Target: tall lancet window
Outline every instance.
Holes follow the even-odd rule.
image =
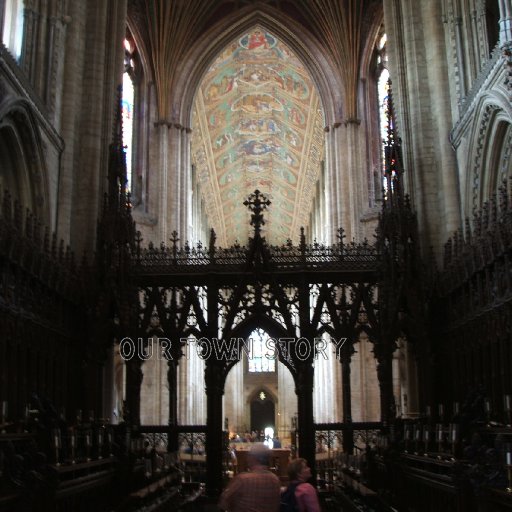
[[[134,102],[134,85],[133,81],[134,65],[133,53],[135,49],[133,44],[129,39],[124,39],[125,59],[123,82],[122,107],[123,135],[123,145],[125,146],[127,170],[127,190],[131,192],[132,172],[133,138]]]
[[[249,372],[275,372],[276,364],[275,360],[277,355],[274,346],[273,341],[263,329],[258,328],[253,331],[249,337],[249,344],[250,352],[248,355],[248,366]]]
[[[383,186],[386,191],[387,184],[384,178],[385,164],[386,166],[384,145],[388,138],[388,134],[390,118],[389,119],[390,100],[389,95],[390,81],[390,77],[388,69],[388,62],[386,48],[386,44],[387,38],[385,33],[382,33],[377,44],[377,82],[379,109],[379,129],[381,154],[381,167],[383,171]]]
[[[22,48],[24,25],[24,0],[6,0],[4,4],[3,21],[2,42],[9,50],[18,62],[21,56]]]

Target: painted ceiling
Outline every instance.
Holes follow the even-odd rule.
[[[283,42],[260,27],[255,27],[227,47],[215,61],[206,74],[196,96],[193,117],[192,155],[209,222],[217,234],[219,245],[227,246],[237,242],[245,244],[252,231],[249,224],[250,214],[242,202],[257,188],[267,195],[272,203],[265,214],[264,235],[271,244],[283,244],[288,238],[297,241],[301,226],[307,226],[324,150],[323,114],[319,98],[310,76],[299,60]]]

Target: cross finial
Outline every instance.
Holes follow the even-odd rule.
[[[260,190],[255,190],[255,192],[251,194],[243,204],[252,212],[251,219],[251,225],[253,225],[255,230],[255,235],[260,233],[262,227],[265,223],[263,219],[263,212],[271,203],[267,196],[259,191]]]
[[[178,237],[178,233],[175,229],[171,234],[171,238],[169,239],[173,246],[174,247],[176,247],[178,241],[180,241],[180,238]]]

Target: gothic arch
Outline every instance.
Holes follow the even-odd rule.
[[[362,50],[362,54],[360,70],[360,75],[362,80],[367,80],[373,78],[372,75],[374,71],[372,67],[372,63],[375,52],[375,47],[378,41],[380,34],[380,30],[383,24],[383,16],[382,5],[374,6],[379,9],[379,13],[371,17],[371,28],[368,32],[368,36],[365,42],[365,44]],[[385,26],[384,31],[385,33]]]
[[[239,338],[247,339],[255,329],[260,328],[264,330],[271,338],[276,339],[290,337],[291,335],[275,320],[265,315],[259,315],[246,318],[238,325],[230,331],[229,337],[238,339]],[[284,364],[291,373],[295,381],[296,375],[296,370],[286,361],[284,357],[280,357],[280,361]],[[240,361],[235,361],[228,366],[228,373],[232,367]]]
[[[502,160],[506,155],[506,146],[510,136],[508,127],[512,122],[512,107],[506,97],[497,90],[482,96],[478,106],[476,115],[477,121],[474,126],[469,143],[471,150],[468,162],[471,166],[468,170],[466,186],[466,195],[465,216],[469,216],[496,192],[499,179],[499,171],[497,167],[503,164]],[[497,153],[501,153],[502,157],[496,157]]]
[[[0,157],[2,164],[2,171],[0,175],[5,183],[4,187],[8,189],[13,198],[18,200],[23,208],[28,208],[38,219],[44,225],[52,225],[49,212],[46,165],[43,157],[44,151],[39,128],[30,104],[25,100],[17,100],[7,99],[0,107],[0,132],[4,134],[1,138]]]
[[[183,58],[185,65],[174,87],[174,97],[179,99],[182,103],[173,106],[173,114],[179,113],[179,119],[170,119],[183,126],[191,126],[192,107],[195,95],[203,77],[209,66],[226,46],[243,33],[256,25],[261,25],[280,38],[300,59],[311,75],[319,93],[325,114],[325,122],[327,126],[340,121],[343,99],[341,95],[344,88],[338,73],[333,64],[329,61],[316,40],[301,26],[294,20],[273,8],[265,5],[252,6],[229,15],[210,29],[204,36]]]
[[[143,41],[145,41],[138,29],[138,24],[131,19],[128,14],[127,21],[127,40],[133,40],[136,50],[135,57],[137,68],[134,74],[134,81],[137,85],[141,85],[145,77],[146,81],[149,75],[150,77],[150,67],[148,63],[149,61],[147,53],[147,48]]]
[[[367,147],[367,161],[368,159],[366,186],[369,205],[375,206],[381,194],[380,186],[381,160],[381,143],[379,132],[379,105],[377,89],[379,78],[376,63],[377,54],[376,47],[380,37],[383,26],[383,13],[381,5],[373,5],[374,9],[379,9],[373,16],[366,15],[369,25],[368,36],[362,49],[360,68],[360,83],[361,93],[360,97],[365,99],[359,106],[360,117],[366,122],[368,131],[370,135]]]
[[[512,124],[498,115],[496,121],[489,128],[489,140],[494,141],[487,148],[484,155],[486,156],[483,168],[480,195],[480,205],[495,196],[499,188],[510,175],[510,156],[512,140]]]

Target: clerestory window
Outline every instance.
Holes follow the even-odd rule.
[[[263,329],[258,328],[253,331],[249,337],[249,342],[250,352],[248,355],[248,366],[249,372],[275,372],[276,366],[276,359],[277,355],[274,346],[273,341]]]
[[[3,20],[2,42],[8,49],[18,62],[21,56],[22,48],[24,25],[24,0],[6,0],[4,5]]]
[[[134,107],[134,84],[133,82],[134,64],[133,54],[135,49],[133,44],[129,39],[124,39],[125,61],[123,77],[122,110],[123,132],[123,144],[125,147],[127,171],[127,190],[131,192],[132,176],[133,137]]]

